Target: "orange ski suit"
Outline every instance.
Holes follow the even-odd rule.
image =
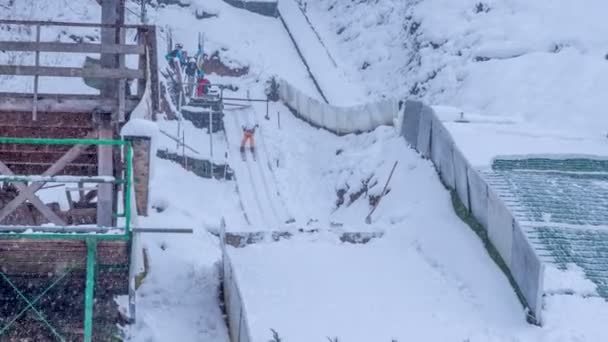
[[[252,129],[247,128],[243,128],[243,137],[241,145],[241,148],[245,148],[247,141],[251,142],[250,143],[250,147],[254,148],[255,146],[255,141],[254,136],[255,132],[255,128],[250,128]]]

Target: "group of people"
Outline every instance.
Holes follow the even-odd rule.
[[[202,61],[206,60],[207,56],[203,54],[200,48],[195,56],[189,57],[182,44],[177,43],[174,49],[165,56],[169,64],[175,73],[179,73],[183,68],[189,84],[196,79],[196,96],[201,97],[209,92],[210,80],[206,79],[205,74],[202,68]],[[251,152],[255,155],[255,143],[254,139],[255,131],[258,126],[257,124],[249,124],[242,127],[243,133],[243,137],[240,148],[241,153],[245,153],[245,149],[248,142],[249,144]],[[198,63],[200,56],[201,58],[201,64]]]
[[[168,53],[165,57],[174,72],[179,72],[183,68],[189,83],[196,83],[196,96],[200,97],[208,93],[210,84],[210,81],[205,76],[205,74],[202,68],[202,62],[207,58],[206,54],[203,54],[200,48],[195,56],[189,57],[187,53],[183,48],[182,43],[177,43],[172,51]],[[199,57],[201,57],[201,64],[198,63]]]

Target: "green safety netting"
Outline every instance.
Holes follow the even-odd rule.
[[[505,202],[543,260],[555,263],[560,268],[565,269],[568,264],[575,264],[583,269],[587,278],[597,285],[599,295],[608,299],[608,160],[579,158],[562,159],[546,158],[495,159],[492,169],[484,172],[484,176],[492,188]]]

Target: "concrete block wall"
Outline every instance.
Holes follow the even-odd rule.
[[[222,274],[222,283],[226,312],[228,319],[229,336],[231,342],[249,342],[253,341],[251,337],[250,332],[246,309],[241,292],[239,287],[237,275],[235,274],[232,262],[226,249],[225,230],[225,226],[223,222],[220,231],[220,239],[222,254],[223,271]]]

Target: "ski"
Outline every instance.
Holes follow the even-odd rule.
[[[246,162],[247,161],[246,152],[244,148],[242,146],[240,150],[241,157],[243,162]]]

